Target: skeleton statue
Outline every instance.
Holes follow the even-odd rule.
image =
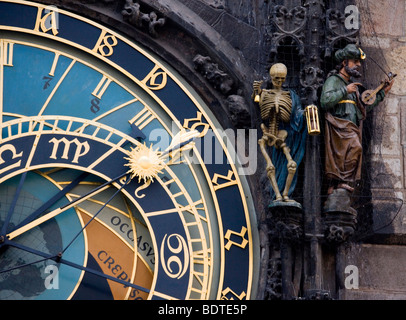
[[[273,86],[273,89],[261,89],[262,81],[254,81],[253,88],[254,92],[253,94],[255,102],[259,103],[261,117],[263,122],[261,125],[263,136],[258,142],[261,151],[266,161],[266,166],[267,175],[274,193],[275,201],[294,202],[289,197],[290,190],[293,182],[293,189],[296,182],[295,175],[297,167],[303,156],[305,135],[303,113],[298,96],[292,90],[285,91],[281,88],[285,81],[287,73],[287,69],[284,64],[278,63],[272,66],[270,70],[270,75]],[[274,148],[270,156],[267,151],[267,146]],[[282,194],[279,190],[283,188],[283,182],[285,185]],[[293,149],[295,158],[292,157],[291,148]],[[280,155],[281,150],[284,156],[283,160]]]

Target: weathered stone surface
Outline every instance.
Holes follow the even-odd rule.
[[[354,244],[345,249],[345,254],[341,257],[344,261],[343,267],[351,265],[358,268],[359,282],[359,289],[346,289],[344,288],[340,290],[340,299],[406,299],[406,277],[403,277],[406,271],[406,264],[401,262],[406,261],[406,247],[402,246],[377,245],[361,244]],[[350,275],[348,273],[342,275],[343,279]]]
[[[400,117],[396,116],[380,115],[381,116],[376,118],[374,124],[377,128],[374,128],[374,138],[373,142],[374,146],[373,151],[376,154],[401,157],[400,140]]]
[[[364,30],[367,31],[373,27],[377,33],[392,36],[402,36],[403,32],[405,5],[404,0],[376,0],[372,1],[367,1],[368,7],[365,7],[366,1],[357,1],[361,16],[364,21],[365,26]],[[371,14],[372,21],[368,21],[368,14]],[[361,34],[363,34],[363,29],[361,26]],[[366,11],[369,7],[369,12]]]
[[[399,47],[386,51],[386,58],[390,67],[393,72],[398,74],[395,80],[395,82],[392,88],[391,93],[399,95],[406,95],[406,73],[402,72],[406,63],[406,46],[399,46]]]
[[[403,173],[402,158],[393,158],[377,156],[374,156],[371,162],[371,167],[373,168],[369,174],[370,174],[372,188],[382,189],[386,189],[403,188]]]

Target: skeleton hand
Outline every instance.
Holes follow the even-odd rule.
[[[257,93],[261,90],[261,86],[263,82],[264,81],[254,81],[253,86],[254,92]]]

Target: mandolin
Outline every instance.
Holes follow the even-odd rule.
[[[398,74],[394,74],[390,71],[387,75],[388,79],[383,80],[379,86],[376,89],[372,90],[367,90],[362,93],[361,97],[361,101],[365,104],[367,105],[371,105],[375,102],[376,98],[376,94],[381,90],[387,87],[390,83],[397,75]]]

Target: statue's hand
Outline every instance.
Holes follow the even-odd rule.
[[[358,85],[361,85],[361,83],[351,83],[346,87],[347,89],[347,93],[349,94],[354,93],[358,91]]]
[[[391,89],[395,80],[393,78],[389,83],[384,89],[385,95],[387,95]]]

